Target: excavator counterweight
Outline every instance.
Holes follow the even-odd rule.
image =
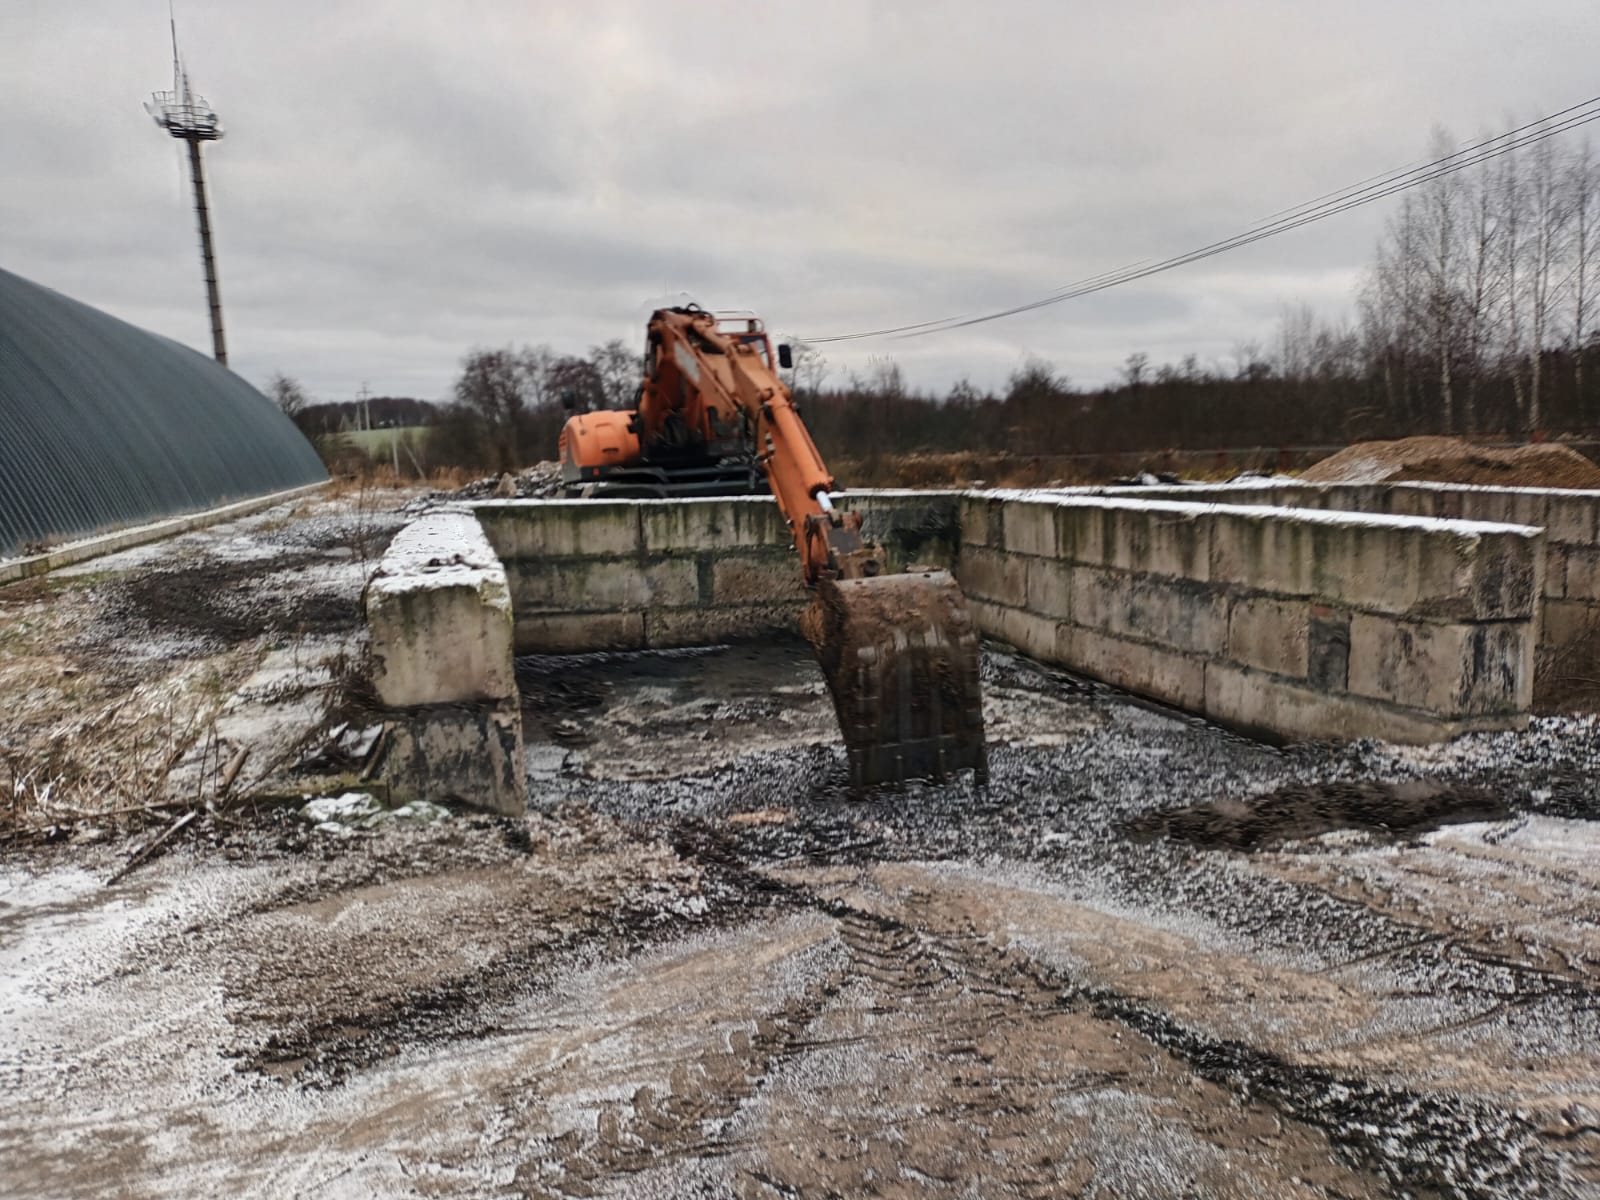
[[[561,436],[562,472],[571,487],[640,487],[640,480],[661,480],[661,494],[687,494],[686,482],[714,476],[726,461],[754,461],[789,525],[812,598],[801,623],[823,669],[845,742],[852,790],[943,778],[966,768],[987,775],[976,630],[960,590],[947,570],[917,569],[890,574],[882,547],[863,538],[861,514],[838,511],[830,498],[835,486],[775,369],[771,344],[758,318],[720,319],[695,307],[657,310],[649,321],[643,385],[634,411],[573,416]]]

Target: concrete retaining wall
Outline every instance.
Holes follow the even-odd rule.
[[[485,501],[472,505],[491,546],[504,564],[514,617],[517,654],[666,648],[759,638],[796,631],[798,613],[809,599],[785,523],[770,496],[668,501],[645,500]],[[862,512],[865,532],[883,544],[895,570],[915,562],[951,566],[958,543],[955,492],[879,491],[840,497],[839,507]]]
[[[1544,580],[1538,654],[1541,662],[1557,661],[1582,638],[1600,629],[1600,491],[1475,486],[1417,482],[1405,483],[1339,484],[1287,483],[1260,486],[1241,483],[1204,486],[1075,490],[1072,494],[1168,499],[1188,502],[1278,506],[1472,520],[1541,527],[1547,530],[1547,564]]]
[[[1082,492],[855,492],[838,502],[863,512],[867,534],[887,547],[894,570],[916,563],[954,567],[982,631],[1039,658],[1197,713],[1279,737],[1440,740],[1465,729],[1517,726],[1530,707],[1541,601],[1548,594],[1543,528],[1412,516],[1194,503]],[[769,497],[677,501],[484,501],[443,517],[443,540],[469,547],[427,581],[427,538],[408,529],[390,550],[398,571],[375,581],[368,597],[379,691],[392,706],[419,714],[451,703],[502,712],[515,701],[510,655],[666,648],[793,633],[806,594],[786,527]],[[464,735],[492,743],[500,735],[477,728]],[[1533,515],[1551,524],[1556,500]]]
[[[365,593],[374,689],[386,708],[387,742],[383,770],[393,800],[453,801],[496,812],[518,814],[525,810],[520,709],[512,649],[512,607],[506,574],[473,515],[465,509],[432,512],[404,528],[392,541]]]
[[[1124,688],[1244,728],[1285,737],[1378,737],[1413,742],[1440,740],[1464,729],[1509,726],[1524,722],[1531,698],[1538,595],[1543,590],[1544,534],[1529,527],[1097,496],[994,492],[970,494],[961,500],[958,576],[983,632],[1010,642],[1036,658],[1064,665]]]

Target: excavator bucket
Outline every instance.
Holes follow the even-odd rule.
[[[822,579],[802,624],[816,652],[833,699],[847,751],[852,791],[860,792],[877,785],[899,786],[911,780],[938,780],[970,767],[981,783],[987,772],[979,671],[978,634],[958,586],[946,570],[928,570],[853,579]]]

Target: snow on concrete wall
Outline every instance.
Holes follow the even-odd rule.
[[[514,616],[517,653],[556,653],[692,646],[797,632],[798,615],[809,599],[785,522],[770,496],[681,500],[514,500],[477,502],[472,507],[506,570]],[[839,506],[863,512],[865,533],[884,544],[893,570],[915,563],[949,566],[956,550],[955,492],[880,491],[840,497]]]
[[[1171,499],[1194,503],[1265,505],[1497,522],[1545,528],[1547,533],[1545,570],[1537,656],[1542,663],[1558,663],[1576,643],[1600,628],[1600,491],[1539,488],[1511,488],[1423,482],[1359,484],[1321,484],[1275,481],[1270,485],[1240,483],[1160,488],[1073,489],[1071,494],[1093,494],[1111,497]]]
[[[1535,528],[1455,521],[1043,492],[972,492],[961,500],[958,576],[981,628],[1033,655],[1179,707],[1243,727],[1290,738],[1380,737],[1394,741],[1432,741],[1468,728],[1501,727],[1525,720],[1531,697],[1535,618],[1544,572],[1544,534]]]
[[[1545,533],[1537,527],[1460,520],[1044,492],[881,492],[852,493],[839,501],[864,513],[867,534],[886,545],[894,569],[920,564],[954,567],[982,631],[1029,653],[1150,697],[1247,728],[1291,738],[1377,737],[1416,742],[1444,739],[1459,730],[1519,725],[1529,709],[1540,600],[1545,591]],[[469,506],[504,572],[515,653],[563,653],[698,645],[791,632],[807,598],[787,529],[770,498],[681,500],[485,501]]]
[[[453,801],[513,815],[525,810],[520,710],[513,660],[511,599],[505,572],[472,512],[462,508],[431,512],[406,527],[391,541],[365,596],[374,688],[387,710],[388,739],[383,772],[394,801]]]

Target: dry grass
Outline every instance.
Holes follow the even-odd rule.
[[[186,663],[138,682],[87,676],[54,655],[10,656],[0,667],[0,681],[11,695],[20,690],[27,700],[13,707],[0,724],[0,831],[21,832],[91,817],[136,815],[173,800],[166,792],[169,775],[191,749],[204,741],[228,695],[254,668],[260,652],[252,645],[222,655]]]
[[[373,491],[409,490],[423,488],[438,490],[454,490],[491,472],[473,471],[461,467],[438,468],[429,473],[426,479],[421,480],[404,472],[397,473],[390,464],[367,464],[361,470],[334,473],[324,495],[333,499]]]

